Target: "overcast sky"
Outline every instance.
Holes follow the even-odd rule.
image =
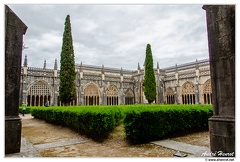
[[[47,63],[47,68],[53,68],[55,58],[58,62],[58,69],[60,69],[60,57],[65,18],[69,13],[71,22],[74,50],[75,58],[75,62],[91,65],[110,67],[136,70],[139,62],[142,68],[145,59],[146,47],[148,43],[151,45],[155,68],[158,61],[160,68],[165,68],[176,64],[180,64],[202,59],[208,58],[208,47],[207,40],[206,17],[205,12],[202,8],[202,5],[156,5],[151,4],[145,5],[59,5],[20,5],[14,4],[9,6],[21,19],[28,27],[24,40],[24,44],[28,48],[23,51],[23,58],[27,54],[29,67],[43,67],[45,58]]]

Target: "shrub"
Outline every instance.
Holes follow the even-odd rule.
[[[93,139],[97,141],[102,141],[107,138],[110,132],[123,121],[127,140],[133,144],[143,143],[164,138],[175,131],[192,129],[193,128],[208,128],[208,118],[212,116],[212,105],[122,105],[120,106],[80,106],[58,107],[31,107],[31,112],[33,116],[40,118],[52,123],[71,127]]]
[[[33,108],[32,111],[32,115],[38,118],[43,119],[51,123],[65,125],[71,127],[93,139],[97,141],[101,141],[107,138],[109,134],[119,123],[119,121],[122,117],[121,113],[119,109],[113,109],[110,107],[99,107],[95,106],[91,107],[83,107],[85,106],[79,107],[74,107],[70,106],[68,107],[52,107],[44,108],[46,107]]]
[[[208,118],[212,116],[212,106],[206,105],[145,105],[144,107],[140,108],[130,111],[126,112],[126,116],[124,120],[124,125],[127,139],[130,143],[134,144],[150,142],[151,141],[161,139],[174,132],[180,130],[185,130],[195,128],[201,128],[208,127]]]

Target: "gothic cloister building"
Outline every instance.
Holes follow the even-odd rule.
[[[144,68],[141,68],[139,64],[135,71],[122,69],[110,68],[102,66],[93,66],[81,64],[75,64],[75,69],[77,73],[75,83],[76,84],[77,96],[76,100],[71,103],[73,105],[113,105],[143,103],[147,103],[144,94],[142,85],[144,78]],[[155,73],[157,93],[156,103],[175,104],[211,104],[212,93],[211,88],[209,59],[205,59],[203,60],[198,60],[188,63],[160,69],[158,63],[155,69]],[[21,73],[21,87],[20,102],[25,101],[30,106],[43,106],[46,101],[49,101],[50,105],[61,105],[61,101],[59,99],[59,83],[60,81],[59,76],[60,72],[57,68],[57,60],[55,60],[54,68],[50,69],[46,68],[46,62],[45,60],[43,68],[27,67],[27,56],[25,56],[24,63]]]

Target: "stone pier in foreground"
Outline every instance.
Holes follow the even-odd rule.
[[[11,153],[15,153],[20,152],[21,140],[21,119],[19,116],[19,103],[20,83],[21,67],[23,40],[23,34],[25,34],[27,27],[11,9],[5,4],[5,154]]]
[[[236,156],[235,153],[235,5],[204,5],[203,8],[206,12],[207,21],[208,39],[209,52],[210,66],[212,89],[213,101],[213,117],[209,119],[210,141],[210,145],[211,151],[214,156]]]

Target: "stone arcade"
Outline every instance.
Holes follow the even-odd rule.
[[[76,79],[77,99],[71,105],[117,105],[124,104],[147,103],[147,100],[145,99],[142,85],[144,77],[144,68],[141,68],[139,64],[135,70],[129,70],[104,67],[104,65],[100,66],[85,65],[81,63],[75,65],[77,74]],[[208,58],[203,60],[198,60],[184,64],[160,69],[158,63],[155,69],[155,74],[157,89],[157,96],[156,103],[177,104],[196,104],[200,103],[205,104],[212,104],[212,95],[209,62]],[[57,68],[57,60],[55,60],[54,68],[49,70],[46,66],[46,59],[44,62],[43,68],[29,67],[27,66],[28,62],[26,55],[24,61],[21,73],[21,96],[20,101],[24,101],[28,103],[29,106],[43,106],[46,101],[50,101],[50,105],[61,105],[61,101],[59,99],[59,71]]]

